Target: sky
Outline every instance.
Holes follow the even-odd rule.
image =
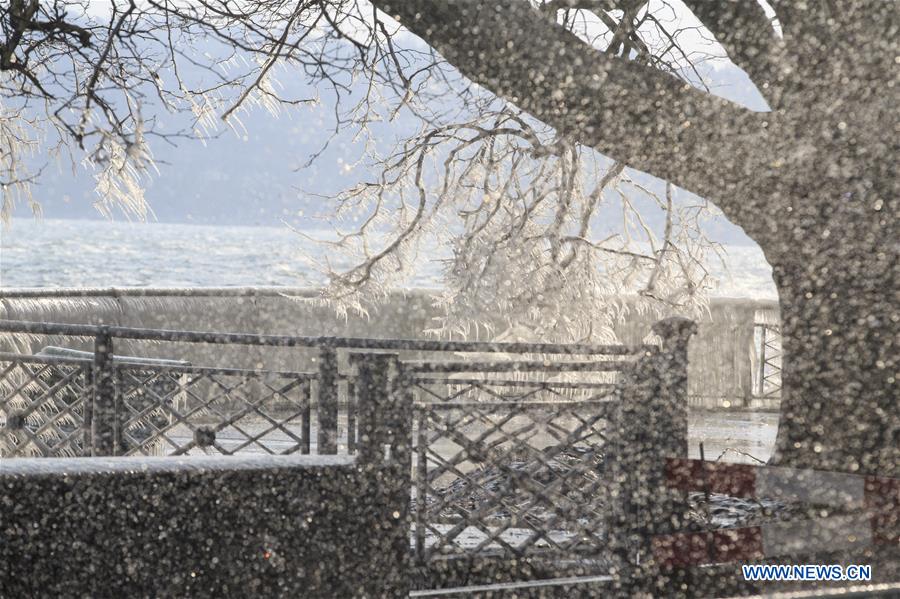
[[[355,131],[340,131],[320,157],[308,167],[300,168],[332,135],[334,127],[333,108],[327,95],[322,97],[322,102],[316,106],[302,106],[286,110],[277,118],[259,108],[241,116],[247,133],[224,129],[219,138],[205,143],[180,139],[174,147],[158,141],[152,147],[159,172],[147,181],[146,197],[153,212],[151,220],[166,223],[279,226],[284,221],[303,227],[307,215],[323,211],[323,200],[316,194],[328,194],[353,185],[371,175],[365,166],[357,163],[362,154],[361,144],[353,138]],[[93,206],[96,199],[93,177],[89,169],[49,163],[34,191],[47,218],[78,219],[97,219],[104,218]],[[712,92],[755,109],[765,110],[764,102],[744,73],[725,60],[704,64],[704,75],[710,79]],[[375,126],[375,133],[386,146],[417,126],[410,116],[401,116],[394,122]],[[712,225],[714,237],[726,243],[751,243],[740,230],[722,219]],[[318,91],[288,73],[278,79],[296,97],[316,95]],[[183,120],[182,116],[162,116],[162,123],[175,130]],[[660,188],[663,182],[638,174],[644,184]],[[690,15],[678,14],[684,25],[690,25]],[[27,207],[20,206],[16,216],[27,216]]]

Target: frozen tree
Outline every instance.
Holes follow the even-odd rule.
[[[330,200],[337,200],[337,209],[327,215],[336,230],[328,245],[350,269],[317,264],[331,280],[322,300],[343,310],[365,311],[368,303],[405,279],[421,260],[423,248],[433,256],[438,248],[444,272],[441,302],[446,314],[431,332],[443,335],[488,335],[519,339],[599,341],[613,339],[612,324],[626,307],[698,313],[705,308],[706,292],[714,285],[704,265],[721,250],[706,237],[701,223],[715,212],[706,201],[674,202],[672,188],[657,192],[634,181],[623,163],[605,159],[567,135],[531,117],[513,103],[474,86],[432,51],[422,52],[380,14],[373,12],[356,27],[370,55],[368,73],[377,75],[380,106],[366,99],[344,112],[344,119],[366,135],[369,122],[394,119],[399,110],[413,112],[423,127],[381,156],[371,143],[369,157],[379,176],[354,186]],[[718,51],[713,41],[701,38],[690,53],[681,46],[682,34],[670,6],[661,2],[652,10],[594,14],[575,9],[560,11],[558,23],[609,55],[622,55],[703,87],[705,83],[695,67]],[[648,225],[648,211],[664,215],[659,231]],[[627,294],[641,301],[624,305],[617,300]],[[557,11],[544,5],[543,12],[550,17]]]
[[[772,110],[759,114],[706,94],[652,68],[600,52],[527,4],[513,1],[492,3],[425,1],[378,3],[472,80],[585,145],[710,199],[759,243],[773,267],[780,298],[784,343],[783,400],[777,460],[798,465],[894,473],[900,460],[897,424],[898,261],[896,199],[898,5],[880,0],[833,3],[775,2],[776,21],[756,2],[685,2],[762,91]],[[603,11],[616,2],[561,3]]]
[[[36,151],[39,144],[31,123],[20,110],[10,110],[0,102],[0,219],[7,221],[11,217],[12,209],[17,202],[28,202],[37,216],[40,214],[40,206],[30,194],[30,186],[36,175],[26,168],[26,162]]]
[[[145,139],[158,133],[139,109],[152,97],[171,108],[192,110],[197,126],[185,133],[207,135],[215,113],[233,123],[243,105],[303,101],[279,97],[270,75],[297,67],[353,106],[339,114],[339,124],[360,126],[406,109],[422,117],[424,128],[383,158],[382,180],[341,193],[338,211],[369,210],[372,236],[358,229],[339,242],[362,253],[359,267],[335,273],[331,290],[336,298],[373,284],[376,290],[404,271],[403,259],[430,235],[449,239],[448,281],[460,291],[509,272],[519,279],[508,289],[493,286],[465,297],[466,301],[520,306],[551,333],[586,334],[552,322],[560,314],[554,300],[588,304],[621,289],[610,283],[622,270],[642,273],[634,290],[678,304],[702,283],[702,241],[691,233],[695,216],[671,210],[671,189],[658,199],[669,223],[654,245],[593,238],[580,225],[594,198],[614,197],[629,168],[649,173],[709,200],[760,244],[773,268],[779,292],[784,340],[783,403],[776,459],[782,463],[854,471],[894,472],[900,457],[896,423],[897,323],[896,135],[898,14],[896,4],[885,0],[851,0],[843,3],[683,1],[736,64],[752,78],[771,110],[759,113],[707,93],[681,68],[673,33],[657,26],[662,44],[649,42],[644,33],[674,3],[595,0],[481,2],[436,0],[353,2],[290,2],[255,0],[239,3],[146,1],[91,17],[83,3],[16,0],[0,13],[3,100],[24,94],[47,105],[46,121],[68,146],[83,147],[97,167],[110,173],[102,189],[120,189],[125,200],[149,163]],[[179,76],[178,61],[197,61],[215,75],[212,82],[186,82]],[[450,89],[463,98],[467,113],[450,114],[440,104]],[[369,84],[362,100],[351,93],[351,84],[360,77]],[[194,52],[199,39],[216,41],[214,52]],[[394,101],[389,115],[378,111],[385,99]],[[382,220],[399,213],[395,229]],[[426,44],[397,31],[397,23]],[[435,209],[442,201],[454,208],[445,213]]]
[[[52,79],[78,117],[78,127],[56,109],[46,119],[59,136],[86,145],[88,166],[96,169],[98,207],[106,213],[115,205],[141,216],[148,210],[140,183],[152,161],[146,138],[162,134],[141,116],[140,106],[157,97],[170,110],[190,110],[197,121],[191,132],[204,138],[217,132],[219,115],[239,129],[238,113],[245,105],[262,104],[274,112],[291,101],[276,94],[272,73],[301,65],[312,80],[335,91],[340,129],[357,128],[361,137],[373,137],[369,124],[412,112],[424,125],[387,156],[379,156],[371,139],[369,159],[381,178],[358,185],[323,204],[330,221],[339,229],[339,242],[330,244],[352,268],[341,270],[319,264],[331,281],[321,300],[339,309],[363,311],[414,270],[416,249],[437,243],[446,253],[443,303],[447,315],[432,332],[447,335],[485,329],[488,334],[560,340],[611,340],[611,321],[625,308],[616,299],[624,293],[638,293],[637,310],[652,307],[697,312],[705,307],[705,293],[713,284],[703,263],[720,248],[705,238],[701,221],[711,213],[706,202],[673,202],[671,188],[663,196],[631,180],[622,163],[610,163],[503,100],[475,89],[430,49],[415,48],[392,21],[365,4],[255,2],[241,12],[229,11],[215,3],[115,5],[105,21],[93,15],[90,4],[62,2],[45,7],[40,3],[13,4],[7,14],[10,46],[18,32],[39,50],[10,62],[11,84],[54,105],[57,99],[33,77],[44,60],[103,81],[109,69],[125,72],[101,93],[79,87],[76,76]],[[688,80],[703,82],[693,65],[708,56],[704,50],[689,56],[677,43],[681,33],[669,23],[673,12],[663,5],[640,16],[646,25],[635,27],[631,16],[568,10],[561,12],[560,23],[609,53],[625,55]],[[201,63],[213,83],[190,85],[182,75],[184,62]],[[598,212],[617,216],[602,239],[593,238]],[[647,210],[663,212],[665,225],[656,231],[647,224]],[[104,40],[119,40],[106,58],[91,53]],[[97,112],[103,119],[93,130],[83,130]],[[361,99],[354,92],[361,77],[367,91]],[[72,43],[82,44],[72,57]]]
[[[331,278],[322,299],[342,309],[366,310],[367,300],[385,294],[413,271],[426,253],[442,261],[444,287],[440,299],[445,315],[432,332],[444,335],[477,335],[483,326],[490,335],[564,341],[611,340],[614,318],[624,308],[615,298],[634,293],[644,300],[636,308],[673,307],[689,311],[703,308],[704,292],[713,285],[703,264],[718,247],[704,236],[701,220],[711,212],[705,202],[674,204],[671,185],[661,197],[628,177],[621,163],[607,164],[593,153],[553,136],[546,139],[519,115],[504,111],[489,118],[429,128],[408,140],[380,162],[380,178],[358,184],[336,197],[337,211],[329,216],[338,231],[327,244],[355,267],[338,271],[329,264],[319,265]],[[659,233],[646,223],[646,208],[635,205],[635,196],[645,196],[665,217],[665,225]],[[601,209],[608,209],[615,204],[613,232],[598,240],[593,236]]]

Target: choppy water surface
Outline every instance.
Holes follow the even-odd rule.
[[[322,257],[324,251],[287,228],[219,226],[74,220],[52,220],[36,221],[19,219],[0,232],[0,287],[10,287],[243,286],[304,286],[321,284],[321,276],[305,264],[304,256]],[[777,297],[771,278],[771,269],[757,246],[729,246],[725,268],[717,262],[710,265],[712,274],[720,280],[717,296],[768,299]],[[439,264],[435,255],[431,260],[425,259],[410,286],[439,287]]]
[[[96,221],[48,220],[40,222],[17,220],[0,234],[0,285],[7,287],[211,286],[278,285],[302,286],[314,283],[312,273],[299,267],[300,237],[286,228],[222,227],[170,224],[146,224]]]

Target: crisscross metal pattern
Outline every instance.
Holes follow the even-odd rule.
[[[607,503],[604,458],[617,404],[612,397],[612,384],[459,378],[437,379],[418,376],[407,381],[416,395],[415,540],[417,557],[424,561],[453,555],[491,555],[516,557],[540,553],[557,558],[581,559],[601,554],[605,548],[604,533]]]
[[[765,346],[762,387],[762,395],[769,397],[774,396],[780,396],[781,388],[781,354],[782,354],[780,326],[768,325],[766,330],[767,334],[763,337],[763,342]]]
[[[781,361],[782,353],[781,326],[776,324],[756,324],[756,342],[758,349],[758,371],[756,375],[756,387],[753,391],[757,397],[780,398],[782,371]]]
[[[82,398],[90,394],[90,362],[76,362],[0,353],[0,453],[0,457],[67,457],[89,455],[90,409],[86,410]]]
[[[170,368],[149,370],[144,368],[119,367],[117,371],[118,393],[121,402],[120,423],[122,449],[124,455],[163,455],[261,453],[277,455],[310,452],[310,385],[315,375],[305,373],[203,368]]]

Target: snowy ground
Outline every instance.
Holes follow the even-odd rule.
[[[700,458],[699,443],[704,443],[704,457],[708,460],[716,460],[721,456],[721,461],[740,463],[754,463],[758,460],[765,462],[770,458],[773,451],[776,437],[779,414],[771,412],[733,412],[697,411],[689,414],[689,458]]]

